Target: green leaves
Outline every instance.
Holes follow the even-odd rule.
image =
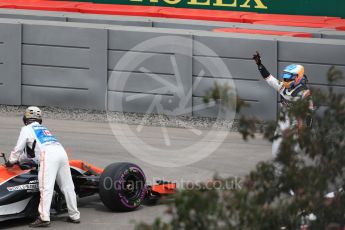
[[[221,85],[220,86],[216,80],[213,87],[213,88],[205,92],[205,96],[203,98],[203,102],[207,104],[213,101],[217,104],[221,105],[223,108],[236,109],[236,112],[238,112],[243,108],[248,106],[248,104],[247,103],[236,96],[236,91],[232,87],[227,84]]]

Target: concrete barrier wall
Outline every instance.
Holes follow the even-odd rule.
[[[273,73],[277,73],[276,62],[276,57],[277,53],[276,46],[276,42],[272,39],[252,39],[247,36],[231,37],[212,36],[204,34],[194,36],[194,41],[204,45],[216,53],[212,55],[207,55],[199,49],[194,48],[193,57],[193,74],[195,90],[193,96],[194,105],[199,105],[203,103],[202,99],[208,89],[212,88],[216,81],[221,84],[227,84],[235,87],[238,96],[247,102],[251,107],[244,110],[244,114],[254,114],[265,119],[275,119],[276,115],[276,102],[275,104],[276,93],[272,90],[268,89],[265,81],[260,77],[256,66],[251,58],[254,50],[259,50],[263,55],[269,59],[267,66]],[[213,70],[211,64],[216,63],[215,67],[218,68],[219,64],[217,61],[223,61],[227,70],[231,73],[225,73],[218,69],[212,72],[206,70]],[[216,110],[207,109],[193,112],[199,116],[213,116]],[[201,71],[207,71],[201,76],[199,76]],[[196,44],[194,47],[198,47]]]
[[[0,10],[0,18],[13,19],[37,20],[61,21],[67,21],[67,19],[65,15],[61,12],[38,11],[34,10],[27,10],[11,9],[7,9],[3,8],[1,9]]]
[[[208,107],[203,104],[202,99],[206,91],[212,88],[215,82],[222,84],[226,83],[235,88],[239,96],[252,106],[242,113],[254,115],[266,120],[276,119],[277,110],[277,95],[262,79],[251,57],[256,50],[261,53],[265,64],[272,74],[277,76],[284,66],[294,61],[305,65],[311,84],[316,87],[327,88],[328,84],[325,80],[326,72],[331,65],[345,71],[344,65],[345,41],[326,39],[307,39],[241,35],[195,31],[141,27],[132,27],[49,21],[2,19],[0,23],[0,100],[1,104],[45,105],[64,106],[90,109],[132,112],[157,113],[202,116],[215,116],[216,107]],[[343,90],[344,81],[334,86],[338,90]]]
[[[159,32],[154,29],[130,31],[116,30],[110,29],[109,34],[108,61],[109,80],[108,85],[108,109],[115,111],[122,111],[150,113],[153,112],[164,113],[179,108],[180,101],[185,101],[185,107],[178,112],[181,115],[192,114],[191,93],[188,97],[188,91],[192,89],[192,39],[191,35],[171,33],[164,31]]]
[[[105,93],[107,81],[106,68],[107,31],[101,29],[66,27],[57,24],[46,25],[23,23],[22,46],[22,104],[27,105],[33,104],[42,105],[66,106],[93,109],[105,109]]]
[[[21,103],[21,43],[21,25],[17,23],[13,22],[7,23],[0,23],[0,104],[5,104],[20,105]]]
[[[340,32],[342,31],[321,31],[321,34],[322,38],[327,39],[340,39],[345,40],[345,33],[344,31]]]

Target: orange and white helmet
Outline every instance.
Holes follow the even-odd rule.
[[[286,67],[285,66],[284,72],[282,77],[284,81],[284,84],[286,88],[294,88],[301,83],[304,78],[305,80],[304,70],[304,66],[297,64],[293,64]]]

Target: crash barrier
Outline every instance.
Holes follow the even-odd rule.
[[[294,22],[315,23],[324,23],[335,22],[333,21],[341,18],[337,17],[317,16],[292,15],[274,14],[261,14],[257,14],[247,15],[243,15],[242,17],[243,21],[247,23],[251,23],[259,21],[270,21],[275,22],[273,21],[280,22]],[[338,23],[343,23],[343,21],[339,20]]]
[[[345,72],[345,41],[339,40],[256,36],[243,34],[221,33],[142,27],[116,26],[66,22],[1,19],[0,24],[0,89],[1,104],[44,105],[131,112],[156,112],[177,111],[181,114],[187,114],[197,116],[216,116],[216,109],[212,106],[205,108],[202,100],[206,91],[213,87],[216,82],[233,86],[240,97],[252,105],[242,113],[254,115],[269,120],[276,118],[278,96],[259,75],[256,65],[251,58],[256,49],[262,54],[263,62],[273,75],[277,75],[285,65],[296,62],[304,64],[312,86],[327,89],[325,77],[328,68],[333,65]],[[343,81],[334,86],[336,90],[343,90],[345,82]]]
[[[108,15],[86,14],[62,12],[37,11],[27,10],[0,9],[0,17],[5,18],[13,18],[22,19],[39,20],[60,21],[75,22],[99,24],[121,25],[130,26],[155,27],[160,28],[185,29],[192,30],[200,30],[211,31],[220,28],[234,28],[254,30],[269,30],[289,32],[308,33],[312,34],[316,38],[345,39],[345,31],[336,31],[332,29],[324,28],[313,28],[295,27],[279,26],[265,25],[241,23],[230,22],[210,21],[190,20],[172,19],[153,17],[140,17],[124,16]]]
[[[339,17],[287,15],[262,14],[251,12],[247,12],[220,10],[190,9],[168,7],[150,6],[121,5],[117,4],[99,4],[80,2],[58,1],[30,0],[29,1],[17,0],[0,0],[0,8],[6,8],[53,11],[75,12],[95,14],[125,15],[130,16],[135,16],[158,17],[183,19],[204,20],[213,21],[236,22],[246,23],[290,26],[316,28],[329,28],[337,30],[344,30],[345,21]]]
[[[220,28],[212,30],[215,32],[225,32],[234,33],[253,34],[270,35],[281,36],[300,37],[308,38],[312,38],[314,36],[310,33],[294,32],[281,31],[267,30],[258,30],[250,29],[232,28]]]
[[[21,64],[21,50],[21,35],[20,37],[21,29],[21,24],[14,24],[0,23],[0,104],[9,104],[16,105],[21,104],[21,72],[20,68]]]
[[[26,105],[33,104],[47,104],[60,106],[79,107],[99,110],[104,108],[104,101],[106,85],[107,49],[107,37],[106,30],[79,27],[62,27],[58,25],[30,24],[22,24],[22,31],[22,99],[21,103]]]
[[[255,24],[264,24],[268,25],[285,26],[299,27],[318,28],[326,28],[338,30],[343,30],[343,23],[335,24],[324,23],[312,22],[307,22],[281,21],[256,21],[252,23]]]

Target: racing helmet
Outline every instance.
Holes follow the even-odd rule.
[[[41,109],[35,106],[31,106],[26,109],[23,117],[23,121],[25,125],[27,125],[33,122],[37,122],[41,124],[42,122],[42,114]]]
[[[284,81],[284,84],[285,88],[290,89],[292,89],[299,85],[305,77],[304,72],[304,66],[297,64],[292,64],[288,66],[283,70],[283,75],[282,77]]]

